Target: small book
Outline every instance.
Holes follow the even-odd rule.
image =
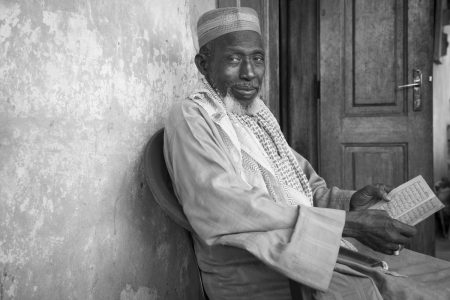
[[[391,200],[390,202],[380,201],[371,207],[371,209],[377,209],[386,210],[391,217],[409,225],[415,225],[419,223],[444,207],[444,206],[431,189],[421,175],[420,175],[392,190],[388,195]]]

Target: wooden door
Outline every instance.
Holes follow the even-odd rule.
[[[349,189],[358,189],[367,184],[380,182],[396,186],[420,174],[432,185],[432,112],[431,83],[427,80],[431,74],[432,60],[432,29],[433,1],[409,0],[320,0],[320,78],[321,82],[319,115],[319,171],[329,184]],[[431,217],[417,226],[419,232],[410,245],[413,250],[434,255],[434,219]],[[421,87],[422,111],[413,111],[413,89],[398,89],[397,86],[412,82],[412,74],[415,67],[423,72],[423,82]]]

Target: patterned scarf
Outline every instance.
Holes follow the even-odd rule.
[[[309,199],[312,207],[312,192],[308,181],[303,171],[300,167],[297,161],[287,143],[280,129],[276,120],[268,109],[265,107],[254,115],[242,115],[232,114],[243,126],[247,126],[257,138],[263,148],[268,156],[271,164],[275,172],[277,179],[282,186],[284,185],[301,192]]]
[[[255,136],[268,156],[271,165],[274,171],[279,186],[287,186],[302,193],[308,198],[310,206],[313,206],[313,197],[311,188],[305,174],[299,165],[280,129],[276,119],[268,108],[264,105],[254,114],[250,113],[244,109],[237,109],[238,112],[231,111],[229,103],[225,102],[236,101],[232,99],[221,99],[218,94],[205,80],[204,82],[211,97],[216,101],[223,105],[226,110],[227,114],[234,126],[243,126],[249,129]],[[272,186],[271,180],[267,177],[267,173],[258,166],[268,189],[275,201],[279,196],[275,194]],[[252,164],[245,163],[244,159],[244,168],[248,167]],[[294,205],[299,203],[292,202],[288,198],[288,202]],[[260,99],[254,99],[262,102]],[[254,165],[250,168],[254,169]]]

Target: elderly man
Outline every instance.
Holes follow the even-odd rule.
[[[392,219],[383,211],[366,209],[381,199],[387,201],[384,186],[368,186],[356,192],[330,188],[305,159],[290,148],[282,134],[276,120],[259,96],[265,69],[264,55],[257,12],[248,8],[226,8],[208,11],[199,19],[197,28],[200,50],[194,59],[198,69],[205,77],[201,87],[186,99],[173,107],[167,120],[165,134],[165,158],[174,186],[175,192],[194,231],[194,245],[205,288],[210,299],[291,299],[288,277],[315,290],[314,297],[318,299],[382,299],[382,295],[391,296],[401,295],[403,290],[383,288],[390,285],[378,278],[391,277],[398,281],[401,275],[378,268],[370,269],[337,260],[340,247],[367,249],[360,242],[379,252],[391,255],[402,248],[415,233],[415,228]],[[446,298],[448,294],[423,294],[422,290],[410,296],[433,295],[433,299]],[[352,237],[359,241],[349,242],[342,237]]]

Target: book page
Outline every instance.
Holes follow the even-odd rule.
[[[381,201],[370,208],[373,209],[382,209],[387,211],[387,212],[392,218],[397,219],[409,225],[416,225],[431,215],[443,208],[444,206],[436,196],[421,175],[416,177],[392,190],[387,196],[392,200],[389,202]]]

